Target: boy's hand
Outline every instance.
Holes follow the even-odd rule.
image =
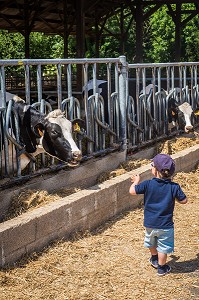
[[[131,182],[135,184],[135,185],[138,184],[139,184],[140,180],[140,175],[138,174],[134,175],[131,177]]]
[[[135,185],[139,184],[140,180],[140,176],[138,173],[137,175],[133,175],[131,178],[131,181],[132,183],[130,187],[129,192],[131,195],[136,195],[135,186]]]

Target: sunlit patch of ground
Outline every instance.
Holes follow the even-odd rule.
[[[35,254],[20,261],[14,268],[0,271],[0,291],[1,299],[10,300],[14,299],[27,300],[49,299],[58,300],[99,300],[103,299],[112,300],[133,300],[138,299],[146,300],[151,299],[184,300],[199,299],[199,237],[198,233],[199,197],[198,189],[199,183],[199,168],[195,172],[179,173],[173,179],[182,186],[189,200],[186,205],[175,204],[175,252],[167,258],[172,268],[172,272],[166,276],[161,278],[156,275],[156,270],[150,266],[148,250],[143,247],[144,230],[143,225],[143,209],[141,208],[121,214],[92,232],[88,232],[83,235],[75,236],[73,240],[57,242],[47,248],[43,252]]]

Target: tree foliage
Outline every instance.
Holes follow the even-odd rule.
[[[165,6],[160,9],[153,15],[150,18],[147,22],[147,27],[149,28],[148,33],[145,37],[144,48],[144,57],[146,62],[169,62],[174,61],[174,57],[175,51],[174,52],[175,32],[175,26],[171,18],[167,13],[167,9]]]

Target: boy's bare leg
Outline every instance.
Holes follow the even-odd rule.
[[[158,252],[158,261],[159,265],[163,266],[164,265],[166,264],[167,258],[167,254]]]
[[[156,247],[156,246],[150,248],[149,249],[151,253],[151,255],[157,255],[158,253]]]
[[[150,248],[149,249],[151,253],[151,255],[158,255],[158,261],[159,265],[163,266],[164,265],[166,264],[167,258],[167,254],[159,252],[158,253],[156,247],[152,247]]]

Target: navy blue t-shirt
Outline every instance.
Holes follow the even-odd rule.
[[[174,223],[173,222],[173,214],[175,203],[175,198],[179,201],[185,200],[186,196],[179,185],[179,184],[173,182],[169,179],[164,179],[154,178],[150,180],[146,180],[135,186],[136,194],[144,194],[144,226],[150,228],[165,229],[172,228]]]

